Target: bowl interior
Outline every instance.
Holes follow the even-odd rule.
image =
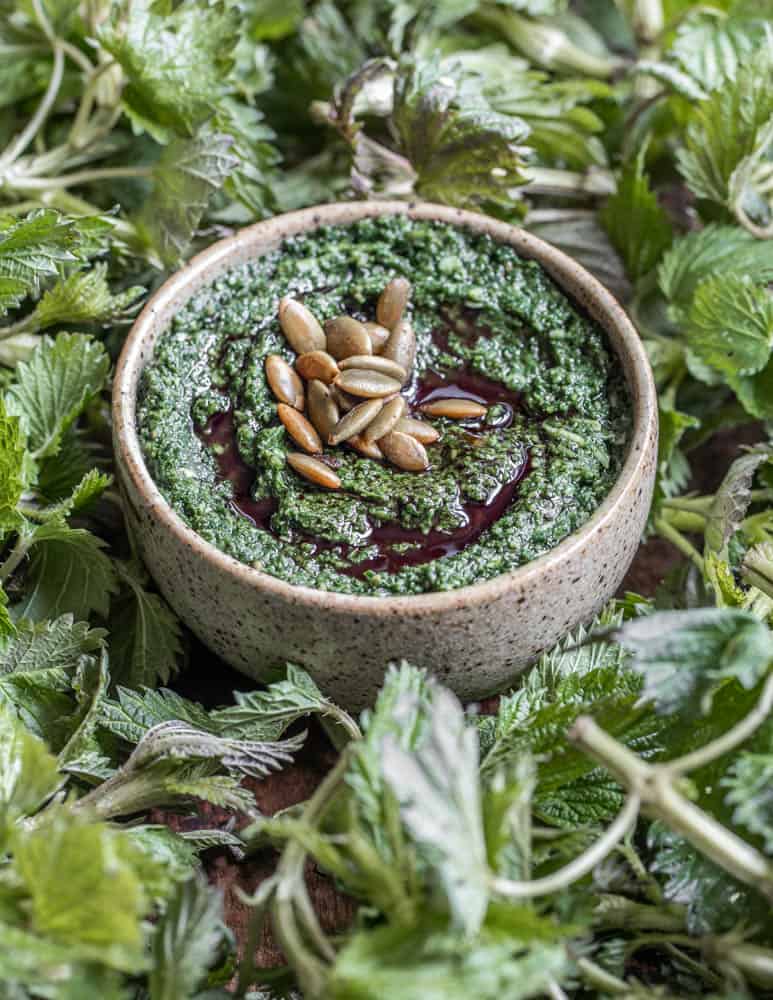
[[[209,561],[260,588],[286,594],[296,601],[373,611],[408,603],[413,612],[432,612],[449,605],[489,600],[514,585],[538,580],[542,569],[560,560],[613,517],[628,492],[653,472],[648,456],[657,432],[656,394],[648,361],[636,331],[617,300],[593,277],[564,253],[521,229],[475,213],[427,203],[383,202],[350,202],[300,210],[253,225],[209,247],[171,277],[148,302],[132,328],[120,356],[114,381],[113,416],[117,458],[121,475],[128,478],[136,494],[148,502],[164,525]],[[521,256],[538,261],[568,296],[600,324],[619,359],[627,381],[633,413],[628,452],[617,481],[591,517],[581,527],[539,558],[500,576],[456,590],[388,598],[343,594],[290,584],[243,564],[204,540],[184,523],[162,496],[145,465],[136,430],[136,400],[140,376],[172,317],[194,294],[225,271],[276,249],[284,239],[327,225],[347,225],[358,220],[384,214],[405,214],[414,219],[433,220],[465,227],[513,246]]]

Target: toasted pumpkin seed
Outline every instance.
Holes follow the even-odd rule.
[[[396,362],[408,373],[412,370],[416,353],[416,339],[412,326],[408,320],[401,320],[395,327],[382,351],[382,356]]]
[[[334,383],[341,389],[357,397],[370,398],[384,397],[399,392],[401,385],[399,381],[380,372],[369,370],[352,368],[341,372]]]
[[[397,467],[407,471],[424,471],[429,465],[429,458],[423,445],[412,436],[394,430],[382,438],[377,443],[388,460]]]
[[[331,489],[341,489],[341,481],[337,474],[324,462],[309,455],[295,452],[291,452],[286,455],[287,463],[300,475],[314,484]]]
[[[411,292],[410,282],[405,277],[398,277],[390,281],[379,296],[376,313],[378,323],[392,330],[401,320]]]
[[[279,322],[285,336],[292,348],[299,354],[325,349],[325,335],[321,326],[308,308],[302,303],[286,295],[279,302]]]
[[[295,367],[298,373],[307,380],[316,379],[328,384],[333,382],[339,373],[339,368],[334,358],[325,351],[317,350],[300,355],[297,359]]]
[[[355,368],[377,371],[396,379],[402,383],[406,381],[407,375],[405,369],[396,362],[388,358],[375,355],[354,355],[341,361],[340,368],[344,370]]]
[[[434,426],[427,422],[418,420],[411,417],[401,417],[395,425],[395,430],[408,434],[423,444],[430,444],[435,442],[440,439],[440,434]]]
[[[298,375],[281,356],[273,354],[267,356],[265,362],[265,370],[267,381],[272,392],[279,401],[293,407],[297,410],[304,410],[304,385]]]
[[[406,404],[403,396],[399,396],[387,401],[375,418],[365,429],[362,434],[363,439],[369,443],[376,442],[391,431],[406,411]]]
[[[372,421],[382,408],[383,404],[383,399],[371,399],[356,406],[339,420],[327,438],[329,445],[336,445],[360,433]]]
[[[372,353],[372,344],[367,331],[362,323],[350,316],[339,316],[324,323],[327,336],[327,350],[337,361],[353,355],[367,355]]]
[[[472,400],[452,397],[438,399],[424,404],[419,407],[422,412],[431,416],[440,417],[456,420],[461,420],[477,418],[483,416],[487,413],[487,407]]]
[[[383,459],[383,454],[375,441],[366,441],[362,433],[347,440],[347,444],[360,454],[371,459]]]
[[[315,455],[323,451],[321,439],[312,424],[299,412],[286,404],[280,403],[277,408],[279,418],[290,436],[305,451]]]
[[[309,418],[323,441],[327,440],[328,436],[338,421],[340,416],[338,407],[332,396],[330,389],[321,380],[311,380],[308,385],[307,393]]]
[[[372,321],[368,321],[363,324],[368,333],[371,341],[373,353],[378,354],[385,344],[391,334],[390,330],[378,323]]]
[[[336,384],[331,385],[331,394],[334,400],[342,412],[349,412],[354,406],[358,405],[359,400],[340,389]]]

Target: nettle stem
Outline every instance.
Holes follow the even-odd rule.
[[[663,517],[657,517],[654,523],[655,530],[665,539],[672,543],[679,551],[693,562],[703,575],[704,570],[704,562],[703,558],[695,548],[674,525]]]
[[[648,764],[602,729],[589,716],[580,716],[568,734],[570,741],[612,772],[629,791],[639,796],[643,813],[662,821],[693,844],[706,856],[741,881],[752,886],[769,898],[773,900],[773,868],[762,854],[683,796],[674,786],[674,777],[681,773],[680,761],[664,765]],[[715,742],[712,760],[726,750]],[[704,758],[699,764],[708,762]]]
[[[562,868],[542,878],[528,881],[516,881],[494,877],[491,883],[494,892],[511,899],[521,899],[554,893],[562,890],[588,874],[613,851],[636,821],[641,802],[638,792],[631,790],[620,813],[596,842],[589,848]]]

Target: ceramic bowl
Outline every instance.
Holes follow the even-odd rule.
[[[588,621],[615,593],[635,554],[649,509],[655,473],[657,445],[657,404],[650,368],[637,333],[618,302],[589,273],[563,253],[521,229],[478,214],[431,204],[375,201],[327,205],[279,216],[245,229],[203,251],[159,289],[136,320],[123,349],[114,379],[113,424],[118,474],[130,527],[156,584],[176,613],[211,650],[255,681],[265,681],[286,660],[303,665],[326,693],[353,710],[372,702],[389,661],[406,659],[429,670],[465,700],[476,699],[506,687],[539,653],[580,622]],[[543,556],[507,574],[453,591],[398,597],[353,596],[295,586],[239,562],[208,543],[187,526],[165,500],[146,468],[135,427],[137,389],[141,373],[171,318],[192,295],[227,269],[266,254],[287,238],[329,224],[346,225],[362,218],[395,214],[463,226],[513,246],[522,256],[537,260],[564,291],[602,326],[625,371],[633,407],[633,429],[624,466],[610,493],[584,525]]]

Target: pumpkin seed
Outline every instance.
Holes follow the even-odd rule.
[[[304,410],[304,385],[298,375],[281,356],[273,354],[267,356],[265,362],[265,370],[267,381],[272,392],[279,401],[293,407],[297,410]]]
[[[311,380],[308,385],[307,395],[308,399],[308,412],[309,418],[323,441],[327,440],[328,436],[339,419],[339,409],[327,385],[319,380]]]
[[[379,446],[388,460],[397,467],[407,471],[424,471],[429,465],[429,458],[423,445],[413,437],[398,431],[394,430],[379,440]]]
[[[341,389],[357,397],[370,398],[384,397],[399,392],[401,385],[399,381],[380,372],[369,370],[352,368],[341,372],[334,383]]]
[[[322,453],[323,448],[319,435],[309,420],[295,409],[281,402],[277,408],[279,418],[290,436],[303,450],[312,454]]]
[[[411,292],[410,282],[405,277],[398,277],[390,281],[383,290],[378,300],[376,313],[378,323],[392,330],[401,320]]]
[[[440,434],[434,426],[427,422],[418,420],[411,417],[401,417],[395,425],[395,430],[410,435],[423,444],[430,444],[435,442],[440,439]]]
[[[317,350],[300,355],[297,359],[295,366],[298,373],[307,380],[317,379],[327,384],[332,383],[339,373],[339,368],[334,358],[325,351]]]
[[[295,472],[314,484],[331,489],[341,489],[341,481],[335,472],[324,462],[309,455],[295,452],[291,452],[286,455],[287,462]]]
[[[380,411],[383,405],[383,399],[371,399],[356,406],[339,420],[327,438],[329,445],[336,445],[358,434],[367,427]]]
[[[385,344],[391,334],[389,329],[373,321],[368,321],[363,324],[368,333],[371,341],[373,353],[378,354]]]
[[[341,360],[353,355],[368,355],[372,353],[372,344],[367,331],[362,323],[352,317],[346,316],[339,316],[324,323],[327,336],[327,351],[337,360]]]
[[[360,454],[371,459],[383,459],[383,454],[375,441],[367,442],[361,433],[347,440],[347,444]]]
[[[331,394],[334,400],[342,412],[349,412],[354,406],[358,405],[359,400],[340,389],[336,384],[331,385]]]
[[[382,356],[396,362],[408,373],[412,370],[416,353],[416,338],[411,323],[407,320],[401,320],[394,329],[382,351]]]
[[[434,400],[418,407],[421,411],[431,416],[440,417],[456,420],[463,420],[477,418],[483,416],[487,413],[487,407],[472,400],[460,398],[451,397]]]
[[[388,358],[375,355],[355,355],[342,360],[340,367],[343,370],[354,368],[377,371],[403,382],[407,379],[407,371],[396,362]]]
[[[363,440],[369,443],[375,442],[393,430],[395,426],[406,411],[406,404],[403,396],[397,396],[386,403],[372,422],[365,429],[362,434]]]
[[[290,345],[296,353],[301,354],[316,350],[325,350],[325,334],[319,323],[307,307],[302,303],[286,295],[279,302],[279,322],[284,334]]]

